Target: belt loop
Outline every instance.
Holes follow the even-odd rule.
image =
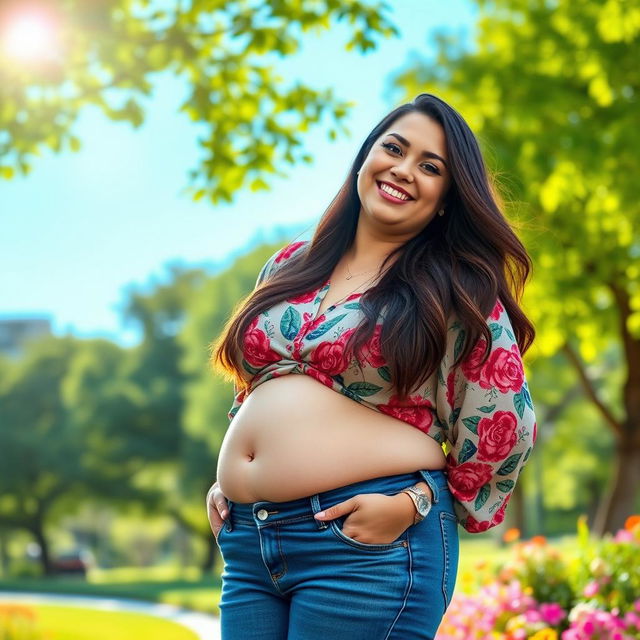
[[[311,508],[314,515],[322,510],[320,506],[319,494],[315,494],[310,497]],[[325,521],[314,519],[317,525],[318,529],[326,529],[330,525]]]
[[[432,503],[437,504],[439,500],[439,490],[437,485],[434,479],[431,475],[428,470],[419,470],[419,472],[422,476],[424,480],[431,490],[433,495]]]

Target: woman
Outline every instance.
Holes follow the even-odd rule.
[[[458,558],[458,524],[473,533],[498,525],[535,439],[535,417],[520,358],[534,338],[534,329],[516,304],[530,270],[529,257],[497,206],[475,137],[459,114],[436,96],[424,94],[386,115],[365,140],[342,187],[320,221],[311,242],[295,242],[273,255],[261,270],[255,290],[233,315],[215,347],[213,362],[235,378],[236,392],[218,462],[217,480],[207,494],[209,520],[224,561],[220,607],[223,639],[298,640],[359,640],[433,638],[454,590]]]

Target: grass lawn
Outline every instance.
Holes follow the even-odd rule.
[[[29,610],[35,613],[34,626],[41,634],[20,635],[15,637],[33,638],[51,640],[131,640],[140,640],[140,638],[152,638],[156,640],[198,640],[198,636],[192,631],[174,622],[143,614],[97,610],[64,606],[30,605],[19,605],[16,609]],[[0,636],[3,630],[0,626]]]

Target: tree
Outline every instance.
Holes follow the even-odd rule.
[[[534,259],[534,278],[525,297],[525,306],[539,333],[532,355],[547,357],[560,351],[571,365],[588,401],[598,410],[603,425],[613,433],[616,443],[616,459],[610,494],[602,501],[594,529],[599,532],[617,530],[638,505],[640,482],[640,210],[637,177],[640,167],[640,129],[637,125],[640,84],[640,3],[636,0],[607,0],[602,2],[479,0],[480,12],[475,46],[467,51],[455,38],[439,35],[437,61],[420,61],[397,73],[393,84],[408,95],[429,90],[443,97],[463,113],[482,140],[494,171],[512,176],[508,194],[526,245]],[[603,365],[604,352],[613,345],[627,372],[616,397],[607,397],[601,390],[610,371]]]
[[[137,128],[145,120],[140,98],[152,94],[151,74],[168,71],[187,79],[191,94],[179,109],[208,131],[199,142],[206,154],[197,169],[191,170],[188,191],[196,200],[207,194],[213,203],[232,200],[233,193],[246,186],[256,190],[267,189],[266,174],[287,175],[276,169],[283,161],[291,165],[312,160],[301,148],[300,134],[329,113],[338,129],[353,104],[336,99],[331,89],[319,91],[298,81],[286,88],[266,56],[272,53],[284,58],[300,49],[300,32],[320,31],[343,19],[353,25],[346,48],[365,52],[376,47],[376,37],[398,35],[397,29],[385,18],[390,6],[383,2],[372,4],[358,0],[262,0],[258,2],[214,0],[174,1],[161,10],[149,0],[66,0],[8,0],[0,4],[0,33],[6,36],[19,18],[36,8],[58,26],[60,46],[45,63],[18,62],[5,54],[0,60],[0,177],[11,178],[17,167],[24,175],[30,171],[30,160],[45,145],[58,152],[66,147],[77,152],[82,142],[71,130],[81,111],[93,103],[111,119],[127,121]],[[337,128],[330,127],[327,134],[335,139]]]

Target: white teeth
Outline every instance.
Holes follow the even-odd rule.
[[[408,200],[409,197],[402,193],[394,189],[388,185],[384,183],[380,183],[380,188],[384,191],[397,198],[403,200]]]

